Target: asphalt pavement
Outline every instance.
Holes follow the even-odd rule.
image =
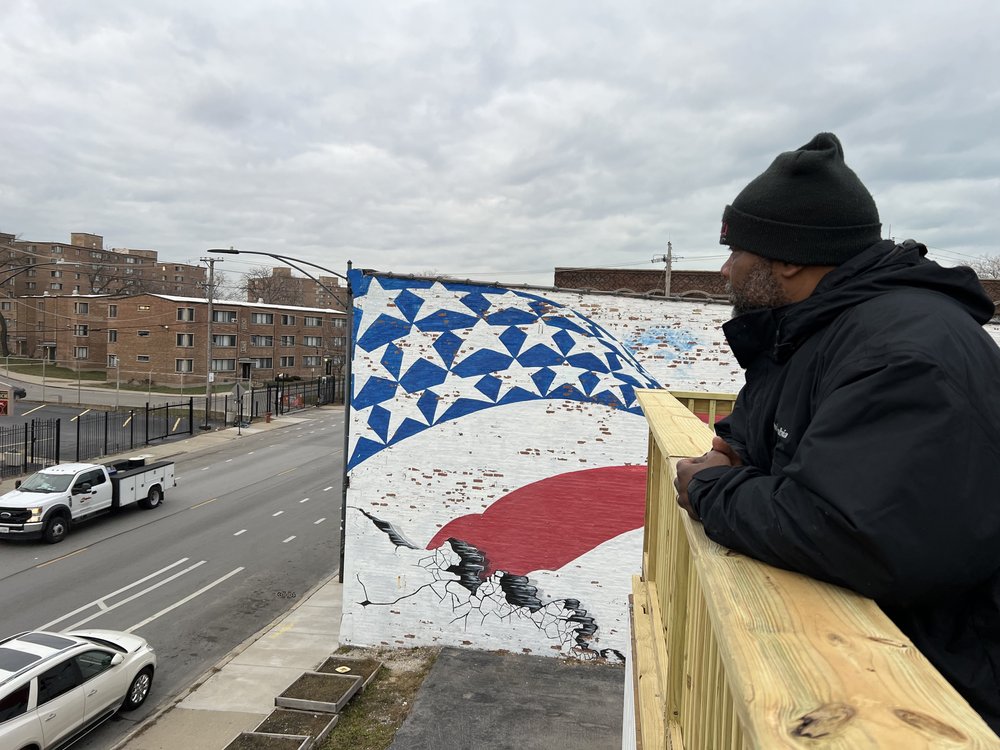
[[[580,663],[553,658],[445,647],[419,691],[411,712],[396,736],[390,750],[456,749],[527,750],[567,746],[582,750],[605,750],[622,747],[623,684],[628,671],[620,666]],[[224,657],[186,689],[165,701],[111,750],[222,750],[243,731],[252,731],[274,710],[274,699],[303,673],[319,666],[338,648],[343,590],[335,575],[297,600],[289,610]],[[143,453],[154,457],[199,451],[257,432],[299,424],[303,417],[290,414],[240,429],[232,428],[207,432],[186,439],[144,448]],[[29,384],[29,399],[39,396]]]

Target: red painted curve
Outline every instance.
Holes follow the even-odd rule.
[[[427,545],[427,549],[436,549],[453,536],[474,545],[487,556],[485,577],[499,570],[522,576],[536,570],[556,570],[608,540],[644,525],[647,470],[645,466],[617,466],[585,470],[553,476],[522,487],[499,499],[483,513],[456,518],[439,530]]]

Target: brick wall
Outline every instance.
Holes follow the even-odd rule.
[[[555,268],[554,285],[562,289],[572,289],[629,292],[644,294],[656,292],[662,294],[665,280],[663,270],[643,269]],[[710,296],[727,296],[724,280],[718,271],[693,271],[673,270],[671,276],[671,295],[682,295],[700,292]]]

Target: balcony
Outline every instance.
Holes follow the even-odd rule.
[[[998,748],[1000,739],[872,601],[842,588],[763,564],[717,545],[677,506],[673,484],[676,459],[703,454],[710,447],[714,417],[728,412],[735,397],[716,394],[675,394],[650,390],[639,393],[649,426],[647,504],[641,576],[632,579],[632,680],[626,686],[626,728],[634,718],[635,747],[704,750],[785,748]],[[627,735],[622,746],[633,747]]]

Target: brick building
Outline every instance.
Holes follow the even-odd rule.
[[[292,276],[292,269],[285,267],[273,267],[269,277],[257,276],[247,276],[247,301],[260,301],[281,304],[297,302],[309,307],[346,309],[348,302],[347,288],[340,286],[340,278],[316,274],[319,283],[313,279]]]
[[[157,251],[125,248],[105,249],[102,236],[88,233],[71,233],[69,243],[18,240],[14,235],[0,233],[0,293],[12,297],[43,294],[112,294],[153,293],[192,296],[204,295],[206,270],[203,266],[160,261]]]
[[[278,373],[306,378],[338,373],[344,362],[346,313],[325,308],[271,305],[223,300],[214,301],[211,324],[208,318],[208,302],[203,298],[152,294],[123,297],[104,295],[47,295],[17,299],[16,325],[7,332],[12,350],[29,356],[42,357],[79,370],[105,370],[108,379],[134,380],[170,384],[206,383],[209,330],[212,338],[212,371],[221,382],[241,380],[259,382],[273,380]]]
[[[644,294],[663,293],[665,277],[663,270],[644,269],[567,268],[556,268],[554,274],[554,287],[565,289],[626,292]],[[693,271],[673,270],[671,274],[670,296],[684,296],[716,298],[728,298],[725,283],[719,271]]]

